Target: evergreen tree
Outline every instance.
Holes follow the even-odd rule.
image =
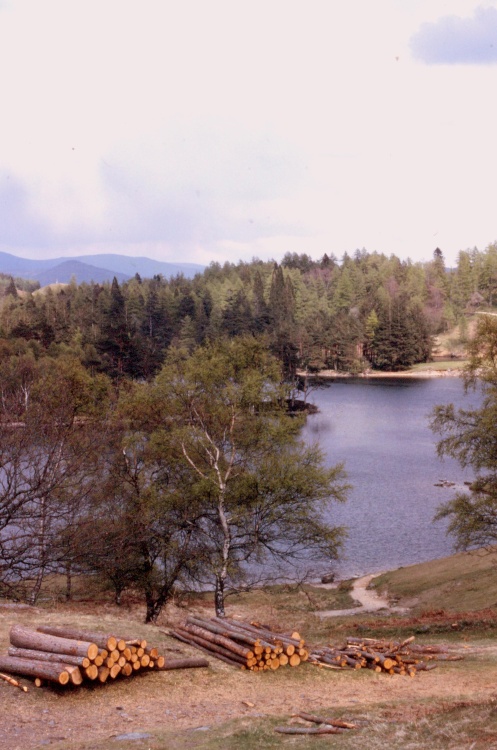
[[[140,371],[135,341],[127,322],[125,299],[115,276],[111,286],[108,305],[103,310],[101,326],[101,336],[97,347],[102,357],[106,372],[115,378],[137,375]]]

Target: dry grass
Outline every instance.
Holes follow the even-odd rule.
[[[470,749],[497,748],[497,649],[479,615],[425,610],[403,618],[382,613],[322,620],[313,615],[314,605],[329,607],[331,599],[341,608],[348,591],[276,587],[227,600],[229,615],[255,619],[289,630],[299,629],[307,640],[316,643],[339,643],[347,633],[401,638],[416,632],[417,641],[449,641],[467,655],[463,661],[442,663],[434,670],[410,678],[371,673],[367,670],[347,671],[320,670],[308,664],[261,674],[241,672],[211,658],[209,669],[153,673],[104,685],[94,685],[68,690],[48,687],[23,693],[0,682],[1,750],[34,750],[48,745],[55,750],[137,749],[164,750],[235,748],[239,750],[280,747],[310,748],[321,742],[333,742],[333,746],[345,750],[364,746],[371,750]],[[168,606],[157,626],[143,625],[143,608],[131,600],[119,609],[103,597],[69,604],[59,601],[55,585],[40,608],[0,606],[0,652],[7,650],[9,625],[17,622],[34,627],[51,622],[145,637],[167,656],[198,655],[197,651],[177,642],[163,632],[170,625],[183,620],[191,610],[207,617],[212,611],[212,602],[208,596],[191,597],[183,607]],[[425,596],[425,585],[434,597],[458,575],[464,583],[459,587],[460,601],[467,603],[471,586],[487,581],[488,559],[459,556],[448,561],[436,561],[428,566],[414,566],[384,577],[381,583],[413,597]],[[355,732],[329,738],[303,738],[275,734],[274,726],[293,722],[292,713],[304,711],[361,721]],[[488,618],[497,623],[496,613],[488,609]],[[464,628],[451,627],[466,617]]]
[[[445,610],[449,612],[466,612],[497,607],[497,548],[492,554],[485,550],[461,553],[437,560],[402,568],[385,574],[373,580],[373,586],[380,591],[385,592],[402,606],[411,607],[414,614],[429,610]]]

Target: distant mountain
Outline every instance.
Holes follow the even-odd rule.
[[[112,254],[99,254],[101,255],[81,256],[73,258],[79,261],[110,270],[134,276],[137,272],[143,278],[151,278],[155,275],[161,275],[166,278],[181,274],[188,278],[192,278],[197,273],[202,273],[206,266],[189,263],[177,263],[158,261],[144,257],[134,257]]]
[[[131,278],[137,273],[143,278],[150,278],[156,275],[162,275],[165,279],[181,274],[188,278],[192,278],[195,274],[203,272],[205,266],[189,263],[174,263],[157,261],[144,257],[133,257],[117,254],[102,254],[72,257],[61,257],[43,260],[22,258],[8,253],[0,252],[0,272],[6,274],[32,280],[38,280],[42,286],[57,282],[68,283],[74,276],[77,283],[88,282],[102,283],[112,280],[114,276],[121,282]]]
[[[84,263],[77,260],[67,260],[53,267],[35,275],[33,279],[39,282],[41,287],[47,286],[54,283],[69,283],[74,276],[78,283],[86,282],[103,283],[110,280],[115,276],[120,283],[129,279],[129,275],[115,271],[111,271]]]

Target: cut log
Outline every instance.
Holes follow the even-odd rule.
[[[105,649],[110,652],[117,648],[117,638],[113,635],[108,635],[101,633],[87,631],[80,629],[62,626],[39,626],[36,631],[43,633],[73,640],[95,643],[101,649]]]
[[[128,677],[132,674],[133,670],[132,666],[128,661],[122,668],[122,672],[123,676]]]
[[[213,656],[235,667],[240,668],[244,666],[242,662],[235,660],[235,655],[231,653],[231,657],[225,655],[219,651],[214,652],[211,647],[214,644],[208,644],[208,647],[202,645],[202,644],[195,641],[192,636],[186,632],[176,631],[170,631],[169,635],[189,645],[200,649],[208,654],[208,655]]]
[[[254,645],[255,637],[244,632],[238,631],[234,628],[229,628],[225,627],[221,624],[199,618],[191,617],[191,616],[187,618],[186,623],[198,626],[210,631],[210,632],[242,642],[251,646],[251,649],[255,651]],[[260,644],[259,642],[257,649],[262,648],[266,645],[270,647],[270,644]]]
[[[110,671],[109,668],[104,665],[103,665],[98,668],[98,681],[102,683],[106,682],[109,676]]]
[[[221,646],[246,660],[254,657],[254,652],[233,642],[230,638],[210,632],[198,626],[189,624],[184,624],[183,629],[205,640]]]
[[[215,617],[212,620],[219,623],[225,623],[227,627],[238,629],[251,633],[254,633],[256,637],[264,638],[270,642],[278,642],[286,645],[291,644],[297,648],[301,648],[305,646],[305,642],[302,640],[297,640],[287,636],[268,630],[265,628],[242,622],[239,623],[232,620]]]
[[[162,667],[155,667],[159,671],[163,671],[179,669],[200,668],[209,667],[209,662],[205,659],[197,658],[184,658],[180,659],[166,659]]]
[[[57,663],[61,663],[61,655],[49,652],[22,648],[10,646],[8,650],[8,655],[27,659]],[[65,664],[78,666],[85,669],[90,666],[90,660],[86,657],[72,656],[66,653],[63,660]]]
[[[83,676],[81,672],[79,667],[65,663],[64,664],[65,669],[68,673],[70,678],[71,683],[78,686],[82,684],[83,680]]]
[[[18,625],[13,625],[10,630],[10,641],[13,646],[38,650],[48,651],[54,653],[75,655],[78,656],[85,656],[92,660],[97,656],[99,649],[95,643],[74,640],[46,634]]]
[[[90,664],[90,666],[84,670],[84,673],[87,678],[92,681],[98,678],[98,671],[100,667],[98,667],[94,664]]]
[[[0,670],[16,674],[42,678],[65,686],[70,680],[69,674],[62,664],[23,659],[22,658],[7,656],[0,656]]]
[[[247,660],[247,657],[238,654],[231,650],[221,645],[207,639],[204,639],[202,636],[185,629],[186,628],[178,628],[177,630],[183,635],[190,638],[193,642],[202,646],[214,655],[220,654],[230,659],[238,664],[246,664]]]

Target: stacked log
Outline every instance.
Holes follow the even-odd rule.
[[[198,617],[188,617],[184,624],[169,632],[168,634],[217,658],[235,667],[256,672],[274,670],[286,665],[294,667],[307,660],[309,655],[304,641],[298,633],[287,634],[277,633],[257,623],[248,623],[226,618],[216,618],[205,619]]]
[[[316,647],[311,650],[309,662],[318,666],[342,669],[356,669],[367,668],[379,673],[398,674],[414,677],[417,672],[430,670],[438,666],[432,661],[436,659],[453,660],[463,658],[459,656],[450,656],[446,646],[413,645],[414,635],[401,642],[365,638],[347,637],[345,645],[339,646]]]
[[[149,647],[146,640],[131,638],[60,627],[40,627],[36,630],[13,624],[10,630],[10,645],[7,655],[0,655],[0,670],[18,675],[34,677],[39,681],[47,681],[63,685],[80,685],[84,682],[96,681],[101,683],[121,677],[129,677],[143,671],[188,668],[208,665],[206,661],[176,660],[167,663],[156,647]]]

